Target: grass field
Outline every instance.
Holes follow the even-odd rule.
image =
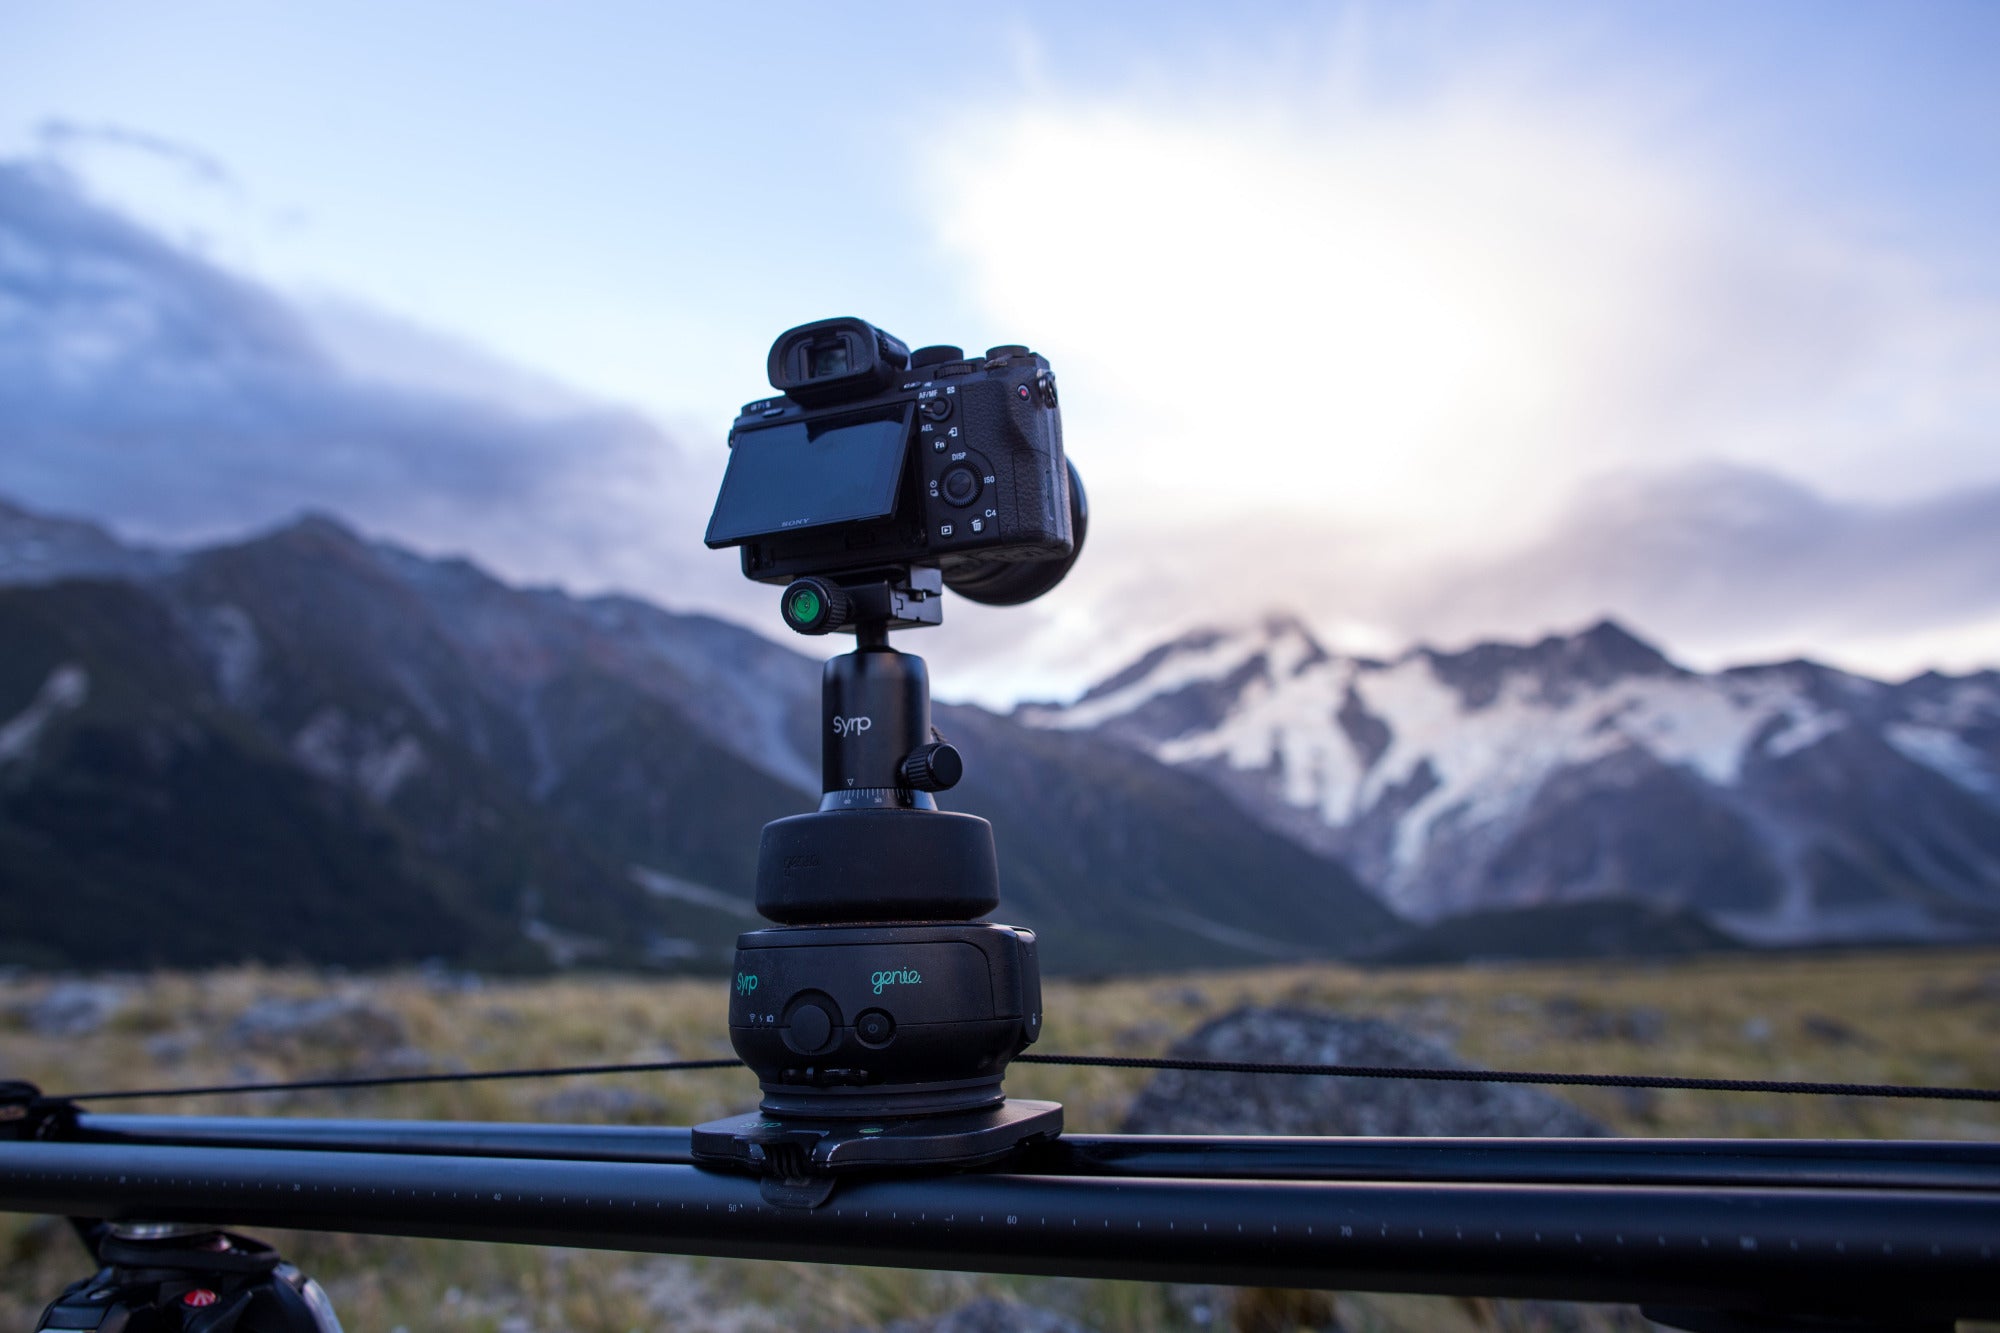
[[[1372,972],[1327,966],[1047,985],[1045,1052],[1158,1054],[1187,1030],[1242,1003],[1302,1004],[1383,1017],[1450,1042],[1464,1058],[1495,1067],[2000,1086],[2000,951],[1737,956],[1672,964],[1610,964]],[[69,980],[27,975],[0,977],[0,1078],[26,1078],[51,1091],[293,1078],[328,1073],[567,1064],[727,1056],[722,983],[587,977],[515,982],[423,974],[360,977],[243,969],[211,974]],[[1231,1293],[1159,1286],[646,1257],[486,1245],[261,1232],[325,1283],[348,1329],[614,1333],[635,1329],[870,1329],[993,1294],[1063,1310],[1092,1328],[1125,1331],[1283,1324],[1281,1300],[1236,1303]],[[749,1107],[756,1089],[744,1071],[121,1104],[130,1110],[684,1124]],[[2000,1138],[2000,1107],[1874,1100],[1577,1090],[1572,1100],[1622,1133],[1637,1135]],[[29,1327],[42,1302],[84,1271],[82,1253],[58,1223],[0,1214],[0,1326]],[[1409,1298],[1340,1296],[1343,1329],[1577,1328],[1569,1310]],[[1144,1074],[1024,1067],[1009,1075],[1011,1093],[1062,1100],[1073,1131],[1113,1131]],[[1598,1310],[1583,1327],[1631,1327],[1631,1316]]]

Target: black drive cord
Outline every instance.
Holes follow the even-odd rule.
[[[1016,1064],[1221,1073],[1630,1088],[2000,1103],[2000,1089],[1883,1084],[1733,1079],[1651,1075],[1589,1074],[1418,1067],[1216,1061],[1142,1057],[1025,1054],[1015,1057]],[[309,1091],[592,1075],[694,1071],[741,1067],[734,1058],[309,1080],[170,1088],[110,1090],[67,1094],[52,1100],[99,1101],[168,1097]]]

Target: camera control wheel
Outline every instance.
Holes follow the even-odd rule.
[[[940,489],[944,499],[950,504],[962,508],[970,505],[978,499],[983,489],[983,482],[979,473],[967,463],[957,463],[947,470],[941,479]]]

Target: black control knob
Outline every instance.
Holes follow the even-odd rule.
[[[940,492],[950,504],[960,507],[967,506],[977,499],[984,487],[978,472],[962,462],[947,470],[941,479]]]
[[[815,576],[797,579],[787,587],[781,597],[781,615],[789,627],[802,634],[815,635],[829,633],[847,624],[852,612],[851,599],[837,586]]]
[[[911,365],[913,369],[922,368],[962,359],[964,355],[962,348],[952,345],[931,345],[916,350],[911,356]]]
[[[920,746],[903,760],[899,772],[905,786],[913,791],[935,792],[948,789],[956,785],[963,775],[963,759],[950,743],[936,742]]]
[[[833,1033],[833,1020],[826,1010],[815,1004],[807,1003],[795,1008],[782,1035],[786,1045],[800,1054],[812,1054],[825,1047]]]
[[[997,361],[1009,359],[1013,357],[1033,355],[1028,347],[1021,345],[999,345],[987,349],[985,358],[989,361]]]
[[[924,402],[919,409],[926,418],[939,422],[946,420],[952,414],[952,399],[944,395],[940,395]]]

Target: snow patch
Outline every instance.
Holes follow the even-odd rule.
[[[31,759],[39,740],[50,723],[63,714],[79,708],[88,697],[89,677],[83,667],[74,663],[60,665],[52,671],[26,708],[0,728],[0,765]]]
[[[1265,648],[1263,642],[1231,635],[1200,647],[1191,647],[1168,657],[1144,677],[1110,693],[1037,718],[1037,724],[1059,729],[1089,729],[1133,711],[1152,699],[1168,695],[1190,685],[1226,677]]]
[[[294,737],[289,748],[296,761],[320,779],[356,787],[378,804],[387,804],[406,783],[427,768],[427,756],[420,742],[406,734],[383,738],[369,728],[354,725],[339,708],[326,708],[313,715]]]
[[[1897,751],[1913,761],[1938,772],[1959,785],[1987,796],[2000,796],[2000,775],[1990,770],[1983,756],[1956,733],[1943,727],[1898,722],[1884,728],[1884,737]]]
[[[553,966],[560,968],[568,968],[587,958],[604,955],[609,949],[607,943],[599,938],[557,928],[537,918],[529,918],[522,926],[523,933],[528,939],[542,948]]]
[[[1309,672],[1327,656],[1298,621],[1274,616],[1252,625],[1209,636],[1203,636],[1173,650],[1142,677],[1110,693],[1063,708],[1037,708],[1024,711],[1024,718],[1033,725],[1054,729],[1089,729],[1134,711],[1152,699],[1168,696],[1190,685],[1224,679],[1260,655],[1265,657],[1269,675],[1282,682]]]
[[[1785,757],[1803,750],[1844,728],[1848,721],[1844,714],[1824,712],[1800,717],[1787,715],[1785,727],[1768,738],[1764,745],[1764,752],[1772,757]]]
[[[385,748],[367,750],[357,757],[354,767],[355,782],[377,803],[388,803],[407,780],[422,772],[427,762],[423,746],[412,737],[406,735],[397,738]]]
[[[210,608],[197,620],[196,633],[215,675],[218,689],[226,702],[243,708],[253,701],[262,658],[262,645],[252,620],[239,606],[226,604]]]
[[[652,895],[673,899],[747,919],[755,919],[758,915],[754,905],[736,896],[667,874],[647,866],[635,864],[629,868],[632,880]]]

